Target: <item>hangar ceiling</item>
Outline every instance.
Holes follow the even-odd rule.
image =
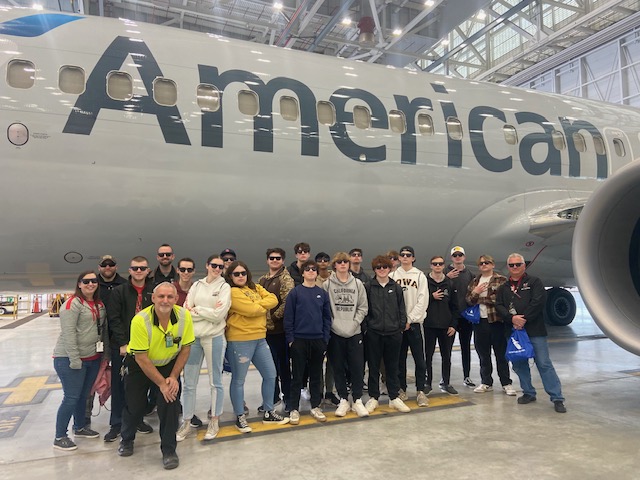
[[[356,60],[418,69],[465,78],[501,82],[621,21],[630,29],[640,25],[640,0],[263,0],[84,0],[72,0],[70,4],[59,0],[38,0],[45,8],[78,11],[89,14],[124,18],[192,30],[210,32],[253,42],[341,57]],[[1,0],[1,3],[32,5],[34,0]]]

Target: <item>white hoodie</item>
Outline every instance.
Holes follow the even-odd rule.
[[[429,295],[428,282],[425,273],[413,266],[409,271],[405,271],[400,265],[396,270],[388,276],[396,281],[403,289],[404,298],[407,315],[407,319],[409,323],[416,323],[423,324],[426,317],[426,311],[429,304]]]
[[[196,338],[208,336],[215,337],[224,334],[226,323],[227,314],[231,304],[231,294],[230,287],[221,275],[210,283],[203,279],[199,280],[193,284],[189,290],[184,306],[190,309],[195,308],[191,311],[193,322],[194,334]],[[219,300],[221,302],[221,306],[216,306]]]

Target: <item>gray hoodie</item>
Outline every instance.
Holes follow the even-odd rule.
[[[333,320],[332,319],[331,331],[337,335],[345,338],[349,338],[357,334],[361,333],[361,324],[368,312],[368,306],[366,292],[362,282],[349,273],[348,280],[344,283],[339,280],[335,272],[331,272],[330,278],[323,283],[323,289],[327,291],[329,295],[330,302]]]

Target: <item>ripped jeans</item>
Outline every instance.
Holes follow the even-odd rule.
[[[249,367],[252,362],[262,377],[262,401],[265,411],[272,411],[276,376],[276,370],[270,350],[265,338],[257,340],[245,341],[229,341],[227,347],[227,359],[230,363],[232,376],[230,387],[230,396],[235,415],[238,416],[244,414],[244,384]]]

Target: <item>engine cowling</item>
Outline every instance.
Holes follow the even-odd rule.
[[[576,279],[585,304],[598,326],[616,343],[628,351],[640,355],[640,161],[634,161],[624,167],[601,185],[589,199],[577,222],[573,239],[572,262]]]

